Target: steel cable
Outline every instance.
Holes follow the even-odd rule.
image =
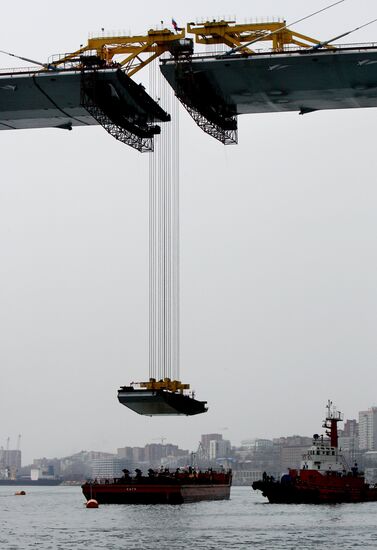
[[[150,93],[153,98],[158,100],[162,108],[174,115],[171,123],[162,125],[161,134],[155,139],[155,153],[150,156],[149,173],[149,377],[158,379],[167,378],[179,379],[179,189],[178,104],[168,84],[162,76],[157,64],[150,64]]]

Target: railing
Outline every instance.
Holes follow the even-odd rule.
[[[17,73],[26,74],[31,74],[39,71],[43,68],[39,66],[34,66],[36,67],[26,67],[6,68],[0,68],[0,74],[19,74]]]
[[[13,76],[20,75],[31,75],[37,72],[49,72],[49,74],[54,74],[54,70],[49,71],[41,66],[31,66],[29,67],[3,68],[0,68],[0,75],[9,75]],[[82,68],[75,66],[67,64],[60,65],[56,72],[67,71],[80,72]]]
[[[324,47],[319,49],[321,51],[329,51],[346,49],[350,49],[362,50],[370,48],[377,48],[377,42],[372,42],[368,43],[360,43],[338,44],[328,44],[333,48],[329,49]],[[315,47],[315,44],[311,45],[308,45],[308,48],[304,48],[293,45],[288,45],[284,48],[284,52],[301,51],[305,51],[305,49],[309,49]],[[270,53],[274,51],[270,49],[265,50],[255,50],[259,53]]]
[[[254,54],[261,55],[268,55],[273,56],[277,54],[294,54],[298,52],[303,52],[312,48],[313,48],[314,44],[306,48],[290,45],[285,46],[284,50],[278,52],[270,48],[253,48]],[[333,49],[322,48],[317,51],[322,52],[336,52],[340,50],[352,49],[358,51],[363,51],[366,49],[377,49],[377,42],[372,42],[368,43],[335,44]],[[192,57],[194,59],[212,59],[229,53],[230,49],[225,49],[211,52],[207,51],[194,53]],[[242,49],[239,54],[232,55],[233,58],[242,54]]]
[[[339,44],[334,45],[334,50],[327,50],[323,47],[318,51],[322,52],[335,52],[340,50],[351,49],[357,51],[363,51],[366,49],[377,49],[377,42],[370,42],[368,43],[361,43]],[[282,52],[277,52],[270,48],[260,48],[254,49],[254,53],[258,55],[268,55],[273,56],[277,54],[292,54],[305,51],[305,50],[313,46],[308,46],[308,48],[301,48],[294,45],[287,45]],[[45,70],[40,66],[32,66],[28,67],[0,68],[0,75],[32,74]],[[212,59],[224,55],[229,52],[229,49],[225,49],[212,52],[200,52],[193,54],[192,59]],[[82,69],[75,66],[72,60],[59,66],[59,70],[66,70],[79,71]],[[48,63],[52,63],[64,58],[70,54],[55,54],[49,58]],[[173,57],[167,58],[165,56],[161,58],[161,62],[172,61]]]
[[[122,29],[113,30],[109,29],[103,29],[105,28],[96,31],[92,31],[88,33],[88,37],[89,39],[94,38],[103,38],[114,37],[133,36],[134,33],[131,32],[131,29],[126,29],[128,30]],[[141,32],[140,35],[144,34],[144,32]]]
[[[72,52],[67,52],[69,53],[64,53],[54,54],[48,57],[48,63],[55,63],[59,61],[60,61],[68,56],[72,55]]]

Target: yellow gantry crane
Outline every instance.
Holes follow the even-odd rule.
[[[131,77],[137,72],[167,51],[174,52],[176,45],[185,40],[185,30],[183,29],[176,33],[168,29],[157,30],[151,29],[146,35],[126,36],[101,36],[90,38],[87,44],[74,52],[63,56],[57,60],[50,63],[50,67],[57,68],[69,64],[75,64],[85,55],[94,55],[106,66],[116,65],[122,68],[127,75]],[[185,41],[180,44],[185,47]]]
[[[175,32],[165,28],[160,30],[150,29],[146,35],[125,36],[100,36],[89,38],[87,44],[74,52],[62,56],[48,64],[50,69],[72,64],[76,65],[82,56],[95,55],[105,66],[118,65],[130,77],[163,54],[168,51],[174,54],[178,45],[182,49],[192,53],[191,39],[186,39],[185,28]],[[268,22],[238,24],[234,21],[219,20],[221,21],[208,21],[201,23],[187,23],[187,33],[194,35],[196,43],[204,45],[215,44],[223,44],[231,48],[236,48],[253,41],[272,42],[272,51],[284,51],[288,45],[293,45],[302,48],[309,48],[322,43],[318,40],[288,29],[285,21],[279,20]],[[255,53],[246,45],[241,51],[248,54]],[[325,46],[331,48],[334,46]]]
[[[187,32],[194,35],[196,43],[205,45],[214,44],[225,44],[231,48],[235,48],[251,42],[268,41],[272,41],[272,50],[276,52],[283,51],[289,45],[294,45],[300,47],[306,48],[321,44],[320,41],[287,28],[286,21],[282,20],[267,22],[238,24],[234,21],[220,20],[222,21],[208,21],[196,24],[191,22],[187,24]],[[248,54],[255,53],[251,49],[243,46],[242,51]]]

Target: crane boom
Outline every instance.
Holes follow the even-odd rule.
[[[185,30],[183,29],[176,33],[168,29],[164,29],[160,30],[150,29],[146,35],[124,36],[100,36],[89,38],[88,43],[84,46],[72,53],[63,55],[57,59],[52,61],[49,65],[56,68],[60,66],[70,64],[76,66],[81,64],[84,56],[94,55],[104,66],[111,66],[114,64],[123,68],[124,72],[130,77],[161,55],[167,51],[174,50],[178,44],[185,40]],[[113,60],[117,56],[117,62]],[[184,47],[185,42],[181,43]]]

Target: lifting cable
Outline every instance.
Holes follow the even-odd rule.
[[[6,51],[0,50],[0,53],[2,53],[9,56],[14,57],[18,59],[38,65],[48,70],[56,70],[54,71],[60,70],[55,67],[49,64],[44,63],[28,58],[17,55]]]
[[[149,71],[150,87],[150,96],[157,100],[162,108],[173,115],[171,123],[162,125],[161,132],[155,139],[155,151],[149,158],[149,374],[150,378],[161,379],[166,378],[179,379],[179,181],[178,134],[179,130],[178,115],[178,104],[171,89],[159,70],[158,64],[151,63]]]
[[[327,10],[333,7],[346,1],[347,0],[339,0],[327,6],[308,15],[290,23],[283,26],[273,31],[268,32],[262,37],[268,37],[278,33],[290,27],[310,18]],[[221,55],[220,57],[226,57],[243,49],[261,40],[261,36],[249,42],[236,47]]]
[[[351,34],[372,24],[376,22],[377,22],[377,18],[374,19],[364,24],[344,33],[333,38],[315,45],[307,50],[310,51],[316,50],[331,44],[333,42]]]

